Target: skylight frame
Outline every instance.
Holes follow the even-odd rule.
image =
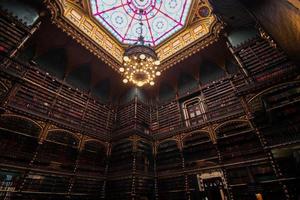
[[[137,40],[139,35],[138,26],[139,21],[137,13],[139,8],[143,8],[144,12],[142,19],[144,24],[143,33],[145,39],[145,43],[153,46],[157,46],[184,28],[187,22],[190,11],[193,1],[191,0],[143,0],[145,1],[137,0],[89,0],[90,2],[91,12],[94,17],[104,28],[122,44],[134,44]],[[139,3],[144,3],[144,5],[139,6]],[[165,29],[161,32],[159,32],[161,28]],[[173,12],[178,10],[181,12]],[[116,22],[120,22],[120,24],[116,24]]]

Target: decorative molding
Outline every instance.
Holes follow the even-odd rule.
[[[71,135],[72,135],[77,139],[78,139],[79,142],[81,139],[82,134],[75,132],[70,131],[65,129],[58,128],[54,129],[50,129],[50,127],[49,127],[46,138],[47,138],[48,134],[52,132],[58,131],[65,132]]]
[[[212,28],[217,20],[216,16],[212,12],[212,8],[207,0],[199,1],[195,5],[192,10],[189,24],[179,35],[171,37],[171,39],[167,41],[162,45],[159,46],[156,50],[162,62],[164,62],[170,58],[168,57],[173,57],[176,53],[180,53],[185,52],[185,50],[189,48],[201,40],[206,39],[205,37],[210,34],[213,29]],[[201,12],[205,7],[206,13]]]
[[[43,128],[43,126],[35,120],[25,116],[21,115],[15,113],[10,111],[6,111],[6,113],[2,114],[1,117],[13,117],[23,119],[32,123],[36,125],[41,129]]]
[[[300,10],[300,1],[298,0],[286,0],[297,9]]]
[[[88,7],[88,0],[46,0],[44,1],[51,13],[53,23],[69,35],[75,40],[104,62],[118,72],[118,70],[122,63],[123,54],[125,50],[123,46],[98,23],[95,20],[91,15],[91,13],[86,11],[86,7]],[[220,31],[224,28],[224,24],[217,20],[216,16],[212,13],[212,9],[208,1],[209,0],[199,0],[195,4],[196,6],[191,13],[190,22],[187,27],[186,27],[176,35],[167,40],[161,45],[156,48],[156,51],[160,57],[161,63],[161,69],[165,70],[191,56],[218,40]]]
[[[42,126],[43,127],[45,127],[47,123],[43,121],[37,120],[36,122]]]
[[[210,134],[208,130],[200,129],[198,130],[197,130],[190,132],[182,134],[182,141],[183,141],[187,140],[185,139],[193,135],[197,135],[206,134],[209,138],[209,134]]]
[[[222,170],[213,170],[215,171],[206,172],[201,174],[197,174],[197,176],[199,188],[200,191],[204,191],[204,185],[203,181],[207,179],[218,178],[220,178],[221,179],[224,186],[224,189],[227,189],[227,183],[225,179],[224,172],[223,174]]]
[[[83,135],[82,141],[83,145],[83,146],[87,143],[91,142],[95,142],[100,144],[104,146],[106,150],[107,150],[109,143],[104,141],[102,141],[98,139],[93,138],[89,136]]]
[[[155,145],[155,146],[157,152],[157,149],[160,145],[161,144],[165,142],[172,141],[176,142],[177,147],[180,149],[180,145],[181,137],[180,135],[176,135],[176,136],[162,140],[158,141],[156,141],[154,145]]]
[[[195,41],[189,45],[183,47],[180,51],[176,52],[173,53],[175,54],[170,54],[170,58],[169,56],[168,59],[162,61],[162,62],[161,66],[163,70],[165,70],[184,60],[193,55],[217,41],[218,41],[221,30],[224,28],[224,24],[222,22],[216,21],[215,21],[211,28],[211,29],[208,33],[198,40]]]
[[[248,100],[247,103],[250,104],[254,99],[259,97],[263,94],[268,92],[279,87],[281,87],[287,85],[300,85],[300,81],[296,80],[294,81],[286,82],[274,85],[261,91],[253,96],[253,97]]]
[[[244,123],[249,125],[250,127],[249,121],[246,119],[231,119],[233,120],[229,120],[224,122],[220,124],[216,127],[214,127],[214,131],[217,132],[217,130],[218,130],[224,126],[225,126],[232,123]]]
[[[49,130],[60,129],[58,127],[52,124],[51,124],[48,129]]]
[[[49,0],[45,0],[45,3],[50,11],[52,17],[52,21],[57,27],[61,29],[65,32],[80,44],[108,65],[112,67],[113,69],[118,70],[119,66],[121,65],[124,49],[115,42],[96,24],[87,16],[80,10],[71,3],[68,3],[68,1],[56,0],[53,1]]]

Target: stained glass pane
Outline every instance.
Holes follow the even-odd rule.
[[[110,32],[121,42],[127,44],[132,44],[136,42],[141,31],[139,23],[141,17],[143,24],[143,35],[145,39],[145,42],[153,46],[157,45],[181,29],[185,24],[192,2],[192,0],[90,0],[91,4],[92,12],[95,18]],[[139,14],[142,10],[142,15]]]

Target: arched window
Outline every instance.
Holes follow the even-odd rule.
[[[186,122],[186,126],[194,126],[202,123],[206,121],[207,119],[206,115],[205,114],[205,109],[203,100],[199,97],[198,97],[191,99],[184,102],[182,106],[184,115]]]

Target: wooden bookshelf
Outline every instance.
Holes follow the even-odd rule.
[[[85,143],[84,147],[80,153],[78,161],[78,167],[76,172],[80,174],[85,174],[91,176],[104,176],[106,165],[107,160],[106,151],[106,147],[102,144],[98,142],[94,141],[90,141],[90,142]]]
[[[130,178],[121,178],[123,179],[112,180],[108,180],[107,185],[107,194],[106,198],[110,200],[120,200],[118,199],[131,200],[132,198],[132,191],[131,193],[132,185],[132,179]]]
[[[170,140],[162,143],[157,147],[156,164],[156,169],[158,173],[166,173],[169,171],[182,169],[182,156],[180,151],[175,141]]]
[[[46,120],[50,119],[56,123],[60,124],[65,127],[69,127],[73,130],[77,130],[101,138],[108,138],[113,128],[114,115],[114,111],[111,105],[101,103],[95,98],[53,77],[47,73],[33,66],[26,66],[27,70],[22,79],[22,82],[17,89],[13,96],[9,100],[8,107],[14,110],[24,113],[29,113],[38,117]]]
[[[64,171],[69,172],[73,172],[75,165],[78,153],[78,140],[73,137],[68,132],[58,131],[52,131],[48,135],[42,146],[38,150],[36,159],[33,164],[36,167],[48,169],[52,169]]]
[[[151,113],[152,122],[151,126],[154,133],[160,132],[158,133],[168,132],[173,130],[180,124],[181,120],[181,115],[180,110],[176,101],[172,101],[172,102],[165,104],[157,106],[155,110],[154,108]]]
[[[41,129],[35,124],[25,119],[14,116],[0,116],[0,157],[1,163],[11,164],[16,165],[27,166],[33,158],[38,145],[38,137],[40,133]]]
[[[274,87],[267,92],[258,97],[252,101],[250,105],[252,109],[253,114],[255,123],[263,135],[264,139],[266,140],[267,146],[278,146],[286,145],[299,142],[300,138],[299,131],[300,127],[299,125],[300,120],[299,116],[300,106],[299,98],[300,92],[299,84],[297,83],[290,83],[279,85],[278,87]]]
[[[0,47],[4,49],[4,53],[5,52],[9,54],[11,53],[18,48],[18,47],[22,42],[28,35],[31,35],[30,31],[31,31],[30,27],[28,27],[23,24],[7,13],[0,8],[0,39],[1,37],[0,43]]]
[[[136,159],[135,163],[136,167],[136,170],[139,172],[148,173],[153,172],[153,155],[152,144],[149,143],[145,141],[142,140],[138,142],[137,146]]]
[[[188,168],[198,168],[212,166],[217,164],[218,162],[218,156],[217,151],[215,146],[210,139],[208,133],[202,132],[197,132],[190,135],[183,139],[183,153],[185,161],[185,167]]]
[[[29,173],[25,179],[25,182],[23,190],[25,193],[25,191],[31,193],[38,192],[67,193],[69,186],[70,177],[60,176],[50,176],[46,174],[40,173]]]
[[[124,171],[132,171],[133,163],[133,158],[132,153],[133,149],[132,142],[128,140],[121,140],[117,142],[112,144],[112,147],[110,159],[110,165],[109,169],[110,173],[114,173]]]
[[[247,122],[232,122],[220,128],[216,131],[217,137],[217,142],[218,148],[221,153],[222,161],[225,163],[232,162],[230,163],[238,162],[242,162],[246,160],[257,159],[263,157],[265,157],[263,153],[263,148],[257,136],[254,131]]]
[[[89,196],[93,198],[100,198],[103,192],[103,187],[104,181],[100,179],[101,180],[96,179],[86,178],[76,178],[74,184],[72,188],[72,193],[75,194],[84,194]]]
[[[123,105],[118,106],[117,111],[117,117],[116,126],[120,128],[122,128],[126,126],[127,125],[131,125],[135,123],[136,115],[136,101],[134,100],[131,101]]]
[[[184,176],[179,176],[177,177],[163,178],[159,178],[158,181],[158,193],[159,199],[165,200],[170,199],[179,200],[186,199],[185,194],[186,196],[185,188],[185,184],[184,186],[185,180]]]
[[[152,188],[154,187],[154,180],[153,178],[137,176],[135,179],[135,197],[138,199],[146,199],[144,198],[153,199],[154,197],[154,192]]]
[[[242,107],[239,100],[235,94],[234,89],[230,82],[230,79],[224,79],[224,80],[213,83],[207,86],[202,89],[205,100],[205,103],[207,107],[207,112],[208,119],[212,120],[216,120],[224,117],[227,115],[231,115],[242,112]]]
[[[244,88],[238,88],[242,91],[251,89],[256,86],[266,85],[273,82],[278,82],[285,79],[289,80],[291,77],[295,77],[298,72],[299,74],[299,69],[287,56],[280,48],[272,46],[268,41],[260,37],[257,37],[253,39],[246,42],[242,45],[233,49],[241,61],[245,69],[249,74],[250,78],[252,79],[252,83]]]

